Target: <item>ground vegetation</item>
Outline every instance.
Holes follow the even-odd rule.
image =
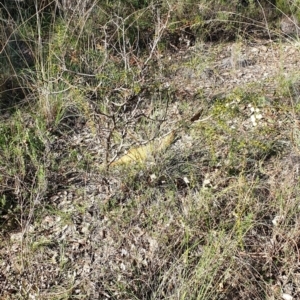
[[[299,245],[300,199],[299,192],[300,144],[299,121],[300,104],[299,17],[299,0],[256,1],[252,0],[188,0],[105,1],[101,0],[31,0],[27,1],[1,1],[0,8],[0,221],[0,299],[9,299],[289,299],[300,299]]]

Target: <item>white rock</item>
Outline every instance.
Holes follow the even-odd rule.
[[[284,293],[282,295],[282,299],[287,300],[293,300],[293,297],[291,295]]]

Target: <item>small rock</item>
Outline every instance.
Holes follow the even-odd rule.
[[[287,35],[298,35],[299,33],[299,24],[297,20],[294,16],[290,16],[290,17],[287,16],[283,18],[280,23],[280,27],[283,33]]]
[[[287,300],[293,300],[293,297],[291,295],[284,293],[282,295],[282,299]]]

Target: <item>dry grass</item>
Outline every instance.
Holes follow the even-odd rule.
[[[297,56],[299,49],[294,40],[289,48],[273,17],[294,7],[255,6],[252,2],[246,8],[235,3],[218,13],[214,7],[221,7],[219,1],[179,3],[162,1],[161,5],[132,3],[105,4],[100,1],[83,1],[72,8],[55,6],[59,3],[55,1],[47,8],[30,6],[6,11],[1,22],[1,33],[10,24],[10,32],[2,43],[1,59],[13,70],[1,78],[0,153],[0,216],[1,226],[0,263],[0,299],[298,299],[300,294],[299,269],[299,121],[299,73],[292,68],[292,64],[285,65],[285,51]],[[255,63],[261,67],[268,51],[283,60],[270,68],[268,77],[262,71],[260,83],[252,81],[235,84]],[[244,60],[246,39],[265,36],[276,40],[269,46],[255,45],[252,49],[262,59],[255,62]],[[25,55],[10,42],[12,37],[23,40],[35,63],[29,65]],[[134,149],[140,151],[137,159],[123,159],[133,153]],[[218,47],[208,47],[207,40],[215,41]],[[232,83],[227,86],[224,78],[232,78]],[[234,38],[234,44],[223,43]],[[169,132],[177,133],[170,140]],[[159,141],[167,141],[166,148]],[[229,60],[224,60],[229,52]]]

